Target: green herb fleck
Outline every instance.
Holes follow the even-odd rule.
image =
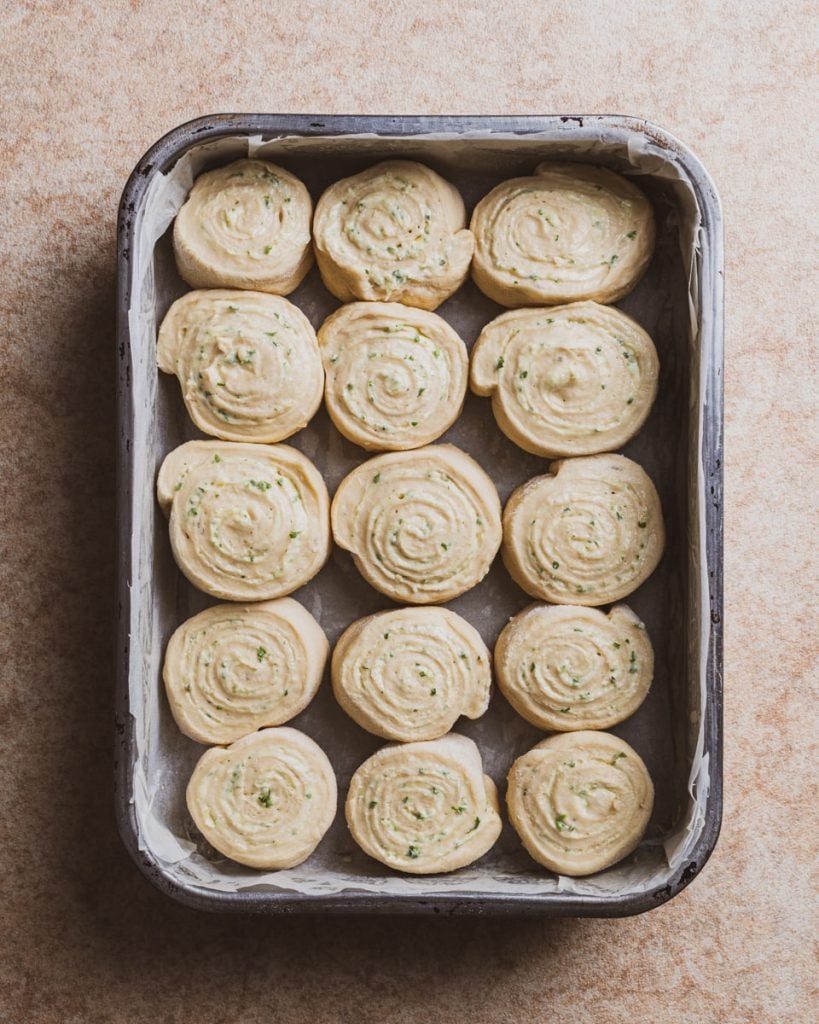
[[[369,809],[374,809],[377,805],[377,801],[372,799],[369,803]]]
[[[267,653],[265,647],[259,646],[256,651],[257,659],[260,663],[264,658]]]
[[[290,539],[294,539],[298,537],[300,535],[300,531],[294,530],[290,531],[289,535]]]
[[[272,805],[271,791],[269,786],[263,787],[262,788],[261,792],[257,798],[259,804],[269,809]]]
[[[502,369],[505,361],[503,356],[500,356],[497,361],[496,365],[496,369]]]
[[[555,824],[558,830],[562,832],[564,831],[569,832],[575,831],[575,827],[571,825],[567,822],[566,814],[562,813],[557,815],[555,819]]]
[[[420,855],[420,847],[413,844],[408,847],[407,855],[412,859],[417,859]]]

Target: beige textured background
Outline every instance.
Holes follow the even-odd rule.
[[[806,573],[816,582],[815,517],[810,521],[810,409],[816,390],[816,216],[817,27],[808,2],[721,0],[578,2],[244,2],[45,0],[4,6],[0,103],[4,149],[0,173],[0,310],[2,314],[0,721],[0,864],[0,1021],[46,1024],[276,1022],[575,1022],[802,1022],[813,1017],[810,870],[818,835],[804,808],[814,801],[809,729],[816,672],[815,609],[805,588]],[[111,794],[111,598],[114,573],[113,528],[115,210],[119,193],[134,162],[160,134],[192,116],[221,110],[390,113],[625,113],[647,117],[677,134],[701,156],[722,193],[727,231],[727,494],[726,805],[722,841],[702,876],[676,900],[648,915],[624,921],[334,920],[246,920],[198,915],[157,894],[130,864],[114,830]]]

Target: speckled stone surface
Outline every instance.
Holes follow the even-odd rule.
[[[809,135],[817,117],[816,29],[809,2],[525,2],[414,4],[352,0],[337,2],[195,4],[190,0],[102,3],[40,0],[4,7],[1,68],[0,265],[3,413],[0,423],[1,713],[0,800],[0,1021],[42,1024],[277,1022],[475,1024],[569,1019],[578,1024],[650,1020],[678,1024],[807,1021],[814,1016],[810,869],[817,841],[811,738],[816,660],[815,608],[804,585],[817,575],[814,532],[810,527],[810,405],[816,389],[815,217],[817,182]],[[137,157],[163,132],[193,116],[222,110],[360,113],[625,113],[643,116],[669,129],[699,153],[721,191],[727,228],[726,801],[722,839],[704,873],[673,902],[635,920],[607,921],[241,919],[195,914],[154,891],[127,858],[115,830],[111,798],[113,525],[115,211],[121,189]]]

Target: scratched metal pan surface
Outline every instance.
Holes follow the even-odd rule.
[[[721,821],[722,765],[722,221],[716,189],[698,160],[672,136],[641,120],[616,116],[483,118],[218,115],[186,123],[159,140],[138,163],[123,192],[118,224],[118,514],[116,807],[125,846],[146,876],[168,895],[201,909],[265,913],[443,913],[620,916],[643,912],[673,897],[699,872],[715,845]],[[655,681],[647,701],[629,720],[612,730],[634,746],[647,763],[657,789],[654,812],[644,841],[623,863],[585,880],[557,877],[530,860],[507,822],[495,848],[472,866],[448,875],[403,877],[366,858],[347,833],[342,808],[351,773],[382,741],[362,731],[336,706],[326,677],[313,704],[292,722],[325,748],[339,777],[339,814],[317,851],[301,867],[284,872],[256,872],[226,860],[204,842],[187,814],[183,790],[202,748],[177,732],[160,684],[162,658],[169,635],[185,618],[215,602],[187,584],[172,560],[166,523],[153,498],[156,470],[168,450],[199,435],[185,413],[176,379],[156,372],[155,329],[171,302],[186,290],[171,256],[170,225],[193,175],[250,153],[281,163],[303,179],[315,199],[328,184],[389,156],[425,161],[458,186],[469,210],[498,181],[531,171],[543,159],[576,159],[630,174],[651,199],[658,222],[658,246],[650,268],[631,295],[618,304],[654,337],[662,365],[658,398],[647,425],[623,451],[643,465],[658,485],[667,525],[668,547],[658,570],[627,601],[645,621],[656,651]],[[520,482],[544,470],[545,462],[518,449],[496,427],[487,400],[469,395],[461,418],[444,437],[474,455],[494,479],[503,501]],[[354,619],[393,605],[360,579],[347,553],[336,549],[317,579],[293,595],[317,617],[332,643]],[[475,739],[502,795],[510,763],[543,736],[514,712],[495,688],[488,713],[478,721],[459,720],[455,729]],[[491,647],[505,622],[531,601],[511,580],[498,558],[484,582],[449,605],[474,624]],[[336,433],[323,409],[291,442],[316,462],[332,492],[344,475],[369,456]],[[481,327],[501,311],[469,282],[439,309],[471,347]],[[291,298],[317,326],[337,305],[314,269]]]

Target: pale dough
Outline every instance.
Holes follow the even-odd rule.
[[[659,363],[651,337],[632,319],[616,309],[589,301],[551,308],[522,309],[504,313],[485,326],[473,348],[470,375],[471,388],[477,395],[491,395],[493,413],[502,431],[521,448],[533,454],[549,457],[587,455],[620,448],[640,429],[649,414],[656,395]]]
[[[487,194],[476,206],[470,223],[476,242],[471,274],[481,291],[503,306],[549,305],[587,299],[610,303],[629,293],[645,270],[654,251],[655,225],[652,208],[646,196],[629,180],[609,170],[579,163],[542,163],[532,176],[506,180]]]
[[[636,848],[642,838],[652,813],[654,794],[653,785],[645,764],[633,748],[612,734],[596,731],[584,731],[551,736],[515,761],[508,775],[507,804],[510,819],[529,854],[544,867],[566,876],[585,876],[604,869],[618,862]]]
[[[363,763],[352,776],[345,808],[347,823],[354,840],[368,855],[395,870],[415,874],[430,874],[452,871],[470,864],[488,851],[498,839],[502,828],[496,789],[491,779],[483,773],[480,751],[472,740],[455,733],[431,741],[385,746]]]
[[[516,615],[498,636],[494,654],[497,681],[505,697],[523,718],[542,729],[557,732],[609,728],[630,716],[644,700],[652,683],[654,660],[652,647],[643,622],[625,605],[617,605],[607,614],[593,608],[536,604]]]
[[[253,291],[212,289],[191,291],[174,302],[163,321],[158,336],[157,361],[161,370],[178,376],[185,405],[196,426],[205,433],[230,441],[276,442],[304,428],[320,406],[324,377],[315,331],[305,315],[284,297]]]
[[[371,585],[396,601],[415,604],[443,603],[475,586],[487,573],[501,541],[500,503],[494,484],[474,459],[452,445],[434,445],[422,449],[380,455],[363,463],[342,480],[334,497],[331,510],[332,531],[337,544],[352,553],[357,568]]]
[[[244,159],[202,174],[196,180],[174,223],[173,242],[177,265],[181,276],[194,288],[228,287],[257,290],[282,295],[291,293],[302,280],[312,264],[310,233],[312,202],[303,182],[283,168],[264,160]]]
[[[231,601],[264,600],[287,595],[310,580],[322,568],[330,549],[327,489],[319,472],[305,456],[291,446],[248,444],[191,440],[167,455],[158,474],[157,491],[160,505],[170,520],[170,541],[177,565],[192,584],[216,597]]]
[[[325,398],[328,411],[338,430],[353,442],[369,450],[405,450],[419,447],[435,440],[453,424],[462,410],[467,383],[468,357],[464,343],[449,324],[432,312],[395,303],[358,302],[343,306],[326,320],[317,334],[326,376]]]
[[[464,203],[456,188],[429,168],[413,161],[389,160],[331,185],[317,202],[312,228],[317,264],[326,287],[341,300],[395,301],[433,311],[463,283],[473,256],[473,236],[467,228]]]
[[[334,771],[326,755],[312,739],[292,727],[263,729],[245,737],[226,748],[216,747],[205,752],[194,769],[186,793],[187,806],[195,825],[213,847],[228,858],[254,868],[275,870],[296,866],[310,856],[332,823],[337,809],[337,787]]]
[[[378,613],[353,623],[342,635],[334,649],[332,661],[332,685],[338,703],[360,726],[381,737],[404,742],[434,739],[449,731],[461,714],[473,719],[480,717],[488,708],[491,682],[490,655],[477,630],[457,614],[444,608],[411,607]]]
[[[503,514],[503,560],[512,578],[531,596],[554,603],[596,606],[619,600],[638,588],[656,568],[664,549],[665,535],[659,496],[649,477],[638,464],[621,455],[607,454],[560,461],[550,464],[550,475],[536,477],[519,487],[509,499]]]
[[[208,608],[180,625],[167,644],[162,677],[173,716],[182,733],[203,744],[227,744],[264,726],[282,725],[303,710],[318,691],[329,650],[328,642],[318,623],[302,605],[288,597],[276,600],[249,604],[221,604]]]

